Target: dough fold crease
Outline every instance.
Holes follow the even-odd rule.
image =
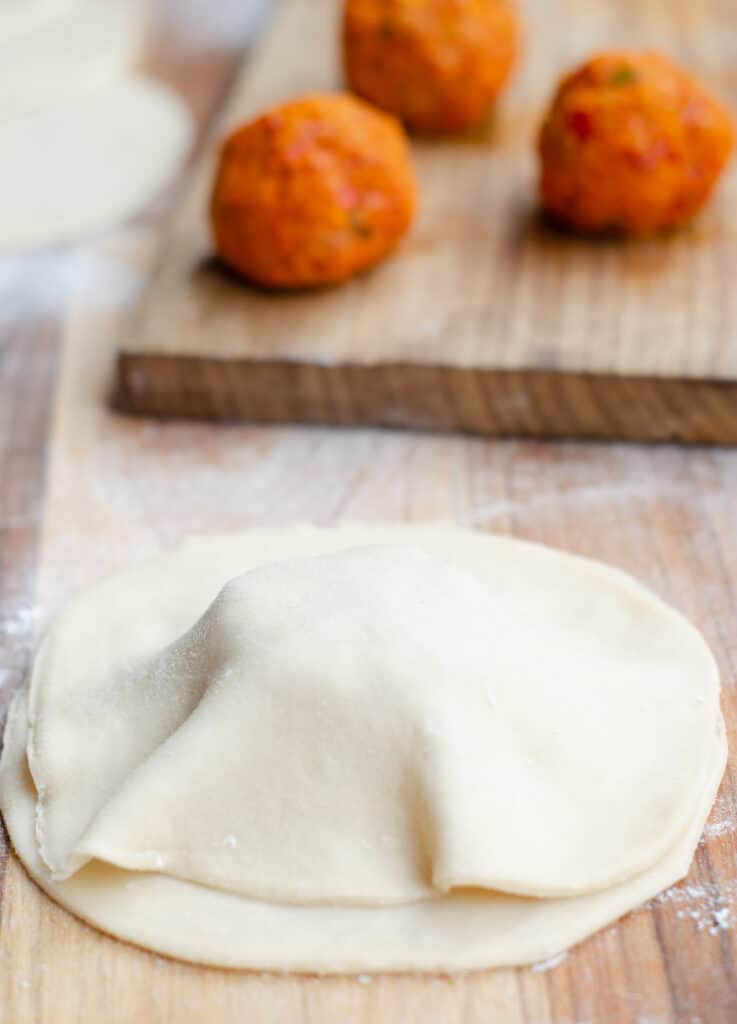
[[[717,670],[703,639],[687,622],[623,573],[528,543],[447,528],[389,527],[263,532],[203,539],[104,582],[72,602],[48,632],[9,720],[0,775],[0,801],[16,847],[32,873],[53,896],[102,927],[186,959],[232,964],[313,969],[346,969],[392,968],[390,955],[372,943],[395,927],[396,968],[432,969],[520,962],[549,955],[684,873],[723,769],[725,755]],[[180,899],[196,917],[212,912],[224,922],[242,921],[248,933],[229,960],[211,933],[216,954],[174,938],[156,909],[154,932],[126,920],[129,893],[146,892],[168,909]],[[287,920],[296,935],[281,954],[275,937],[259,957],[253,927],[263,916],[276,937]],[[314,950],[321,927],[358,930],[343,954],[336,940]],[[445,928],[435,947],[418,941],[417,928]],[[498,928],[520,930],[504,947]],[[547,945],[537,929],[553,929]]]

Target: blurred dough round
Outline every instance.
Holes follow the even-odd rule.
[[[53,20],[62,16],[67,10],[84,2],[84,0],[0,0],[0,43],[28,32],[33,31]]]
[[[34,877],[60,902],[107,932],[184,959],[225,965],[325,971],[454,969],[529,962],[557,952],[685,874],[725,764],[717,669],[703,640],[688,623],[629,577],[606,566],[522,542],[442,527],[265,530],[199,540],[94,587],[70,604],[51,629],[37,656],[31,681],[13,706],[0,778],[0,800],[15,847]]]
[[[0,192],[0,249],[20,249],[72,241],[115,224],[142,209],[174,175],[186,156],[192,136],[191,116],[176,94],[154,82],[132,78],[97,94],[54,109],[0,119],[0,164],[3,170],[3,188]]]
[[[0,2],[0,113],[4,116],[47,106],[59,106],[75,97],[103,88],[122,75],[137,57],[144,37],[145,14],[142,0],[78,0],[70,5],[57,4],[58,12],[53,13],[53,4],[47,3],[50,15],[28,30],[3,38],[2,2]]]

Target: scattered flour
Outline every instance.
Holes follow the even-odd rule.
[[[234,42],[243,41],[253,35],[263,25],[268,9],[267,0],[220,0],[216,5],[207,0],[162,0],[156,11],[162,15],[163,28],[176,34],[178,47],[192,47],[199,50],[206,46],[212,47],[233,46]]]
[[[737,815],[731,800],[724,796],[720,796],[716,800],[711,813],[710,820],[705,826],[703,834],[704,838],[716,838],[737,832]]]
[[[703,833],[706,838],[713,838],[734,833],[737,829],[737,824],[734,819],[726,819],[713,822],[706,825]]]
[[[97,309],[119,307],[131,303],[138,295],[141,284],[141,276],[106,252],[104,246],[79,245],[21,254],[13,258],[0,259],[0,299],[5,314],[20,319],[59,315],[72,304],[82,302]]]
[[[662,499],[664,495],[681,499],[684,491],[676,485],[647,479],[624,482],[576,485],[554,490],[533,492],[525,499],[500,498],[484,504],[478,504],[463,515],[461,521],[463,525],[491,528],[496,521],[510,517],[521,520],[536,519],[549,512],[559,516],[562,506],[571,505],[594,507],[628,504],[636,500],[647,500]]]
[[[39,614],[39,609],[27,604],[18,607],[13,615],[0,620],[0,637],[30,637],[34,633]]]
[[[683,920],[690,919],[698,932],[705,932],[714,936],[731,929],[734,921],[734,911],[737,904],[737,880],[733,880],[722,886],[711,883],[700,885],[678,885],[666,890],[645,906],[669,905],[677,907],[676,917]]]
[[[536,973],[545,972],[555,969],[568,958],[568,951],[564,951],[543,961],[538,962],[532,966],[532,971]]]
[[[442,318],[426,318],[418,323],[416,328],[418,336],[425,338],[437,337],[448,327]]]
[[[0,691],[12,692],[21,681],[27,669],[31,653],[36,640],[41,614],[40,608],[23,600],[19,596],[25,594],[30,587],[24,589],[23,572],[18,579],[5,584],[7,588],[7,607],[13,610],[7,615],[0,615],[0,656],[2,660],[0,667]],[[17,593],[19,597],[18,603],[13,606],[13,597]]]

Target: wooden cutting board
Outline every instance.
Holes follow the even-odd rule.
[[[565,237],[545,227],[536,213],[534,140],[542,112],[561,71],[599,47],[622,45],[657,46],[669,51],[736,103],[734,0],[528,0],[524,5],[526,49],[516,78],[492,122],[473,139],[415,142],[414,150],[423,193],[419,222],[394,259],[342,288],[280,295],[253,289],[229,276],[213,260],[205,215],[219,143],[226,130],[271,104],[306,91],[333,88],[340,82],[338,45],[339,0],[283,0],[269,34],[236,83],[217,129],[213,132],[162,250],[159,268],[138,317],[124,335],[118,363],[116,403],[124,411],[162,415],[454,429],[476,433],[668,439],[737,443],[737,292],[731,284],[737,274],[737,172],[728,176],[716,201],[694,227],[672,238],[644,243],[590,242]]]

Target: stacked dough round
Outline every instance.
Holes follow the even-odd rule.
[[[192,133],[190,114],[175,94],[158,84],[130,72],[141,51],[146,29],[145,0],[8,0],[0,6],[0,162],[3,168],[3,189],[0,195],[0,248],[13,250],[72,241],[113,224],[138,211],[159,191],[180,165],[188,149]]]
[[[71,603],[44,640],[29,684],[12,707],[2,765],[0,799],[15,848],[37,882],[62,904],[108,932],[175,957],[220,965],[317,971],[442,970],[525,963],[554,954],[685,875],[724,767],[725,749],[716,666],[701,637],[688,623],[621,572],[537,546],[448,528],[393,527],[261,532],[204,539],[103,583]]]

